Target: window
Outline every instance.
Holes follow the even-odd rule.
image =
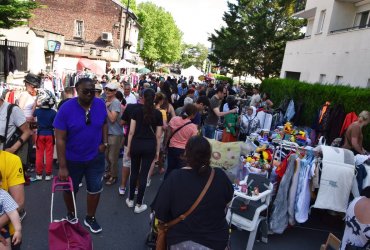
[[[354,27],[356,27],[363,28],[367,26],[369,17],[369,11],[364,11],[366,12],[361,12],[356,14],[354,23]]]
[[[84,28],[84,22],[81,20],[75,20],[75,29],[74,36],[79,38],[83,38]]]
[[[343,76],[341,76],[337,75],[335,79],[335,85],[339,85],[342,84],[343,78]]]
[[[324,11],[321,11],[318,25],[317,33],[322,33],[324,25],[326,13],[326,10],[322,10]]]
[[[320,74],[319,81],[319,83],[326,83],[326,74]]]
[[[286,71],[285,74],[285,78],[289,79],[300,80],[300,77],[301,73],[299,72]]]

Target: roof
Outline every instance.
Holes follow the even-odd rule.
[[[128,7],[126,6],[119,0],[110,0],[112,1],[121,7],[125,9]],[[137,20],[138,18],[135,13],[134,13],[132,9],[128,9],[128,14],[133,18]]]

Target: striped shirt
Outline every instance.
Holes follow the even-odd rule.
[[[8,213],[17,209],[18,207],[18,205],[10,195],[9,193],[2,189],[0,189],[0,216],[4,214],[4,213]]]

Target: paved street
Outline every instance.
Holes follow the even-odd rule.
[[[103,228],[103,232],[93,236],[94,249],[116,250],[123,249],[147,249],[145,245],[145,240],[146,236],[149,231],[149,210],[139,215],[133,213],[133,209],[128,209],[124,202],[124,198],[119,196],[117,191],[118,183],[112,187],[105,186],[101,197],[101,201],[97,213],[97,219]],[[24,237],[22,249],[43,250],[48,248],[48,228],[50,217],[51,183],[43,181],[41,182],[33,182],[30,186],[26,187],[26,202],[27,216],[24,221],[23,227]],[[312,250],[317,250],[320,246],[327,238],[329,226],[332,226],[331,230],[336,236],[341,236],[342,231],[337,224],[338,220],[334,220],[326,214],[315,214],[309,222],[304,225],[305,228],[293,228],[287,229],[283,235],[270,235],[268,244],[256,242],[254,249],[258,250],[273,249],[282,250],[289,249]],[[234,231],[232,235],[232,249],[245,249],[248,236],[248,233],[243,231]],[[77,196],[78,216],[82,222],[85,215],[86,195],[84,186]],[[159,186],[161,176],[156,175],[153,179],[144,199],[146,202],[150,202],[153,198]],[[55,218],[60,218],[65,216],[65,208],[62,199],[61,193],[57,193],[55,203]]]

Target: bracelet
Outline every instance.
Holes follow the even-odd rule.
[[[22,138],[18,138],[18,140],[21,144],[22,146],[24,144],[24,140]]]

